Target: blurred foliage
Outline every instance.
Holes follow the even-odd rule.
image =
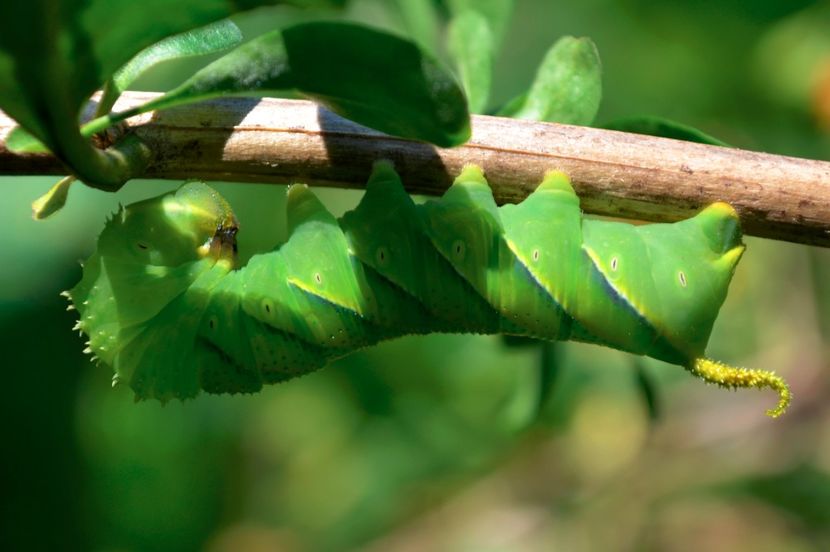
[[[600,60],[596,47],[588,37],[577,38],[566,36],[556,41],[546,54],[540,64],[532,84],[526,93],[511,101],[500,111],[499,115],[524,119],[590,126],[594,121],[601,101],[602,89]]]
[[[825,550],[830,548],[830,346],[830,251],[750,238],[710,344],[710,355],[732,363],[777,370],[790,380],[796,397],[793,410],[778,421],[762,415],[775,398],[765,393],[731,393],[703,385],[674,367],[587,345],[555,344],[555,369],[543,368],[543,350],[536,346],[505,346],[500,339],[475,336],[436,336],[402,339],[353,355],[317,373],[249,397],[204,396],[182,404],[134,404],[129,389],[110,389],[108,370],[89,364],[58,291],[73,285],[106,215],[118,206],[177,186],[171,182],[134,181],[116,196],[78,187],[66,209],[40,224],[30,220],[29,202],[52,185],[53,178],[3,178],[0,319],[6,388],[1,407],[7,434],[2,462],[0,548],[7,550],[384,550]],[[547,49],[562,35],[588,36],[596,43],[603,65],[603,99],[597,123],[648,114],[685,122],[738,147],[830,160],[830,134],[813,102],[827,91],[812,92],[806,76],[797,94],[781,88],[778,76],[825,70],[830,52],[807,44],[812,57],[800,55],[801,39],[817,43],[830,34],[821,17],[829,3],[804,0],[741,2],[737,0],[594,0],[565,3],[525,0],[505,25],[487,105],[494,108],[525,91]],[[243,259],[284,239],[282,186],[219,185],[241,219],[240,247]],[[404,34],[407,20],[391,1],[352,0],[342,14],[327,11],[325,16],[368,22]],[[285,24],[320,18],[322,14],[283,7],[234,18],[246,39]],[[162,64],[140,77],[137,89],[167,89],[206,61],[189,59]],[[330,190],[321,194],[335,213],[354,206],[360,193]],[[436,3],[442,17],[467,2]]]
[[[804,528],[820,538],[830,524],[830,474],[809,465],[800,465],[779,473],[751,475],[724,486],[723,493],[738,495],[747,495],[764,501],[788,513],[799,522],[803,524]]]
[[[4,111],[72,168],[76,175],[91,184],[116,186],[130,178],[136,168],[134,155],[122,156],[113,151],[99,150],[81,140],[76,126],[81,105],[125,63],[146,47],[164,38],[223,18],[242,9],[252,9],[266,3],[255,0],[221,1],[208,3],[197,0],[179,0],[178,9],[158,17],[167,3],[151,0],[139,3],[122,0],[65,0],[58,2],[47,0],[31,0],[24,2],[0,2],[0,103]],[[113,24],[115,17],[119,18],[118,24]]]

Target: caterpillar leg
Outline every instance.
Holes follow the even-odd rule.
[[[754,369],[745,369],[731,366],[715,361],[701,357],[694,360],[687,368],[691,373],[707,382],[714,383],[720,386],[733,389],[738,388],[769,388],[779,393],[779,402],[775,408],[767,410],[767,415],[775,419],[785,412],[792,398],[790,390],[786,382],[774,372]]]

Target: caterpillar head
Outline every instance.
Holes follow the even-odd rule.
[[[76,328],[89,335],[88,351],[115,368],[118,353],[167,305],[189,287],[199,276],[218,264],[230,270],[235,262],[237,221],[227,202],[208,186],[200,182],[188,182],[174,192],[133,204],[117,212],[107,223],[99,239],[95,253],[84,264],[83,277],[77,286],[65,294],[80,313]]]
[[[208,257],[231,263],[235,262],[237,221],[229,205],[218,193],[203,183],[194,181],[186,183],[175,192],[136,203],[122,209],[110,220],[99,238],[98,251],[104,256],[144,265],[173,267]]]

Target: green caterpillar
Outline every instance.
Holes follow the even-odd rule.
[[[177,192],[133,204],[117,213],[107,224],[77,286],[66,294],[80,313],[77,327],[89,336],[87,351],[114,369],[113,383],[127,382],[140,399],[188,398],[204,390],[211,393],[255,392],[264,384],[283,381],[312,371],[359,348],[404,335],[438,332],[503,333],[552,340],[575,340],[599,344],[683,366],[704,380],[729,387],[768,387],[779,391],[779,404],[767,413],[775,418],[786,409],[791,395],[783,380],[771,372],[733,368],[704,358],[704,350],[736,265],[744,251],[738,217],[729,205],[717,202],[690,219],[671,224],[634,225],[583,218],[570,180],[561,172],[549,172],[535,191],[520,204],[497,207],[481,169],[468,165],[441,199],[416,206],[389,162],[376,163],[360,205],[337,221],[306,186],[289,187],[286,213],[291,239],[277,250],[253,257],[245,267],[235,268],[237,222],[227,202],[202,182],[185,183]]]

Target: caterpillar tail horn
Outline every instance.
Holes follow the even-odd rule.
[[[691,373],[705,381],[727,388],[768,388],[777,392],[779,396],[779,402],[775,408],[767,410],[767,415],[773,418],[777,418],[785,412],[791,402],[792,396],[790,389],[784,379],[771,371],[733,367],[723,363],[701,357],[694,360],[687,368]]]

